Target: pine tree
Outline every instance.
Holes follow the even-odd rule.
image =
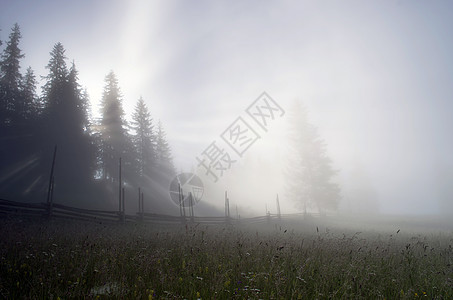
[[[1,57],[0,97],[0,114],[1,122],[6,124],[11,123],[14,118],[17,111],[21,109],[21,98],[20,91],[22,76],[20,72],[20,61],[24,56],[24,55],[19,47],[19,43],[21,38],[20,28],[18,24],[16,23],[11,30],[8,41]]]
[[[46,77],[46,82],[43,87],[44,115],[49,127],[55,138],[61,142],[64,139],[79,135],[83,133],[83,129],[87,126],[87,119],[86,104],[83,99],[80,86],[78,83],[78,74],[74,62],[69,70],[66,63],[65,49],[61,43],[57,43],[50,53],[51,57],[46,68],[50,71]]]
[[[305,210],[309,207],[315,207],[320,212],[332,211],[337,209],[340,196],[340,190],[338,185],[332,181],[337,172],[331,166],[332,163],[326,152],[326,144],[320,138],[316,128],[308,122],[307,111],[296,102],[290,116],[290,137],[291,151],[289,168],[287,174],[288,187],[287,191],[290,198],[294,199],[297,205]]]
[[[101,140],[101,151],[100,156],[101,170],[100,169],[101,176],[105,179],[112,180],[118,175],[118,161],[120,157],[122,158],[124,163],[131,163],[131,159],[126,157],[130,155],[129,151],[131,147],[127,131],[127,124],[124,118],[124,111],[122,107],[122,98],[117,78],[112,70],[105,78],[105,85],[103,93],[103,97],[101,103],[101,110],[102,116],[99,129]]]
[[[69,73],[66,62],[65,49],[61,43],[56,43],[50,53],[51,57],[46,67],[49,71],[49,74],[45,77],[46,81],[45,85],[42,87],[43,89],[44,106],[48,113],[64,100],[64,90],[68,81],[68,77]]]
[[[0,144],[0,157],[5,158],[0,160],[0,170],[2,170],[4,175],[0,184],[0,193],[6,197],[10,195],[15,198],[26,197],[25,195],[30,191],[32,186],[36,187],[40,185],[39,179],[42,175],[40,167],[40,132],[41,126],[32,117],[32,108],[29,100],[36,96],[34,90],[36,84],[32,75],[31,69],[28,70],[24,82],[20,70],[20,61],[24,56],[19,47],[21,36],[19,25],[15,24],[12,29],[7,44],[1,55],[0,68],[0,134],[3,140]],[[33,196],[37,195],[36,190],[33,190]]]
[[[68,113],[69,121],[73,123],[71,127],[73,140],[75,143],[73,148],[78,152],[73,156],[79,159],[78,161],[80,173],[79,175],[84,177],[84,182],[88,182],[93,178],[94,172],[95,150],[93,141],[90,135],[89,124],[89,109],[88,97],[83,92],[79,82],[77,69],[74,62],[72,62],[68,75],[68,81],[66,89]]]
[[[81,131],[79,132],[87,132],[89,125],[89,101],[86,93],[83,92],[81,87],[78,81],[78,71],[75,65],[75,62],[73,61],[70,68],[68,76],[68,92],[74,99],[74,103],[73,107],[76,118],[76,123]]]
[[[132,128],[135,133],[132,138],[136,155],[138,172],[142,183],[145,176],[150,177],[152,176],[152,172],[156,162],[155,143],[155,138],[153,130],[152,118],[146,105],[142,97],[137,102],[132,118]]]
[[[158,124],[156,140],[156,157],[158,172],[164,174],[162,175],[171,176],[175,173],[175,169],[172,160],[171,149],[166,139],[166,134],[163,128],[161,121],[159,120]]]
[[[44,108],[43,115],[44,129],[42,140],[46,149],[50,149],[56,144],[58,148],[58,163],[56,169],[56,173],[58,177],[59,193],[65,194],[65,198],[74,197],[83,192],[86,184],[90,182],[94,174],[94,150],[92,141],[86,130],[88,125],[87,114],[87,106],[83,97],[80,86],[78,82],[78,72],[73,62],[69,70],[66,64],[66,59],[64,47],[61,43],[57,43],[50,53],[51,57],[47,66],[49,72],[46,77],[47,81],[43,87],[43,92]]]
[[[91,103],[90,98],[88,92],[86,88],[83,88],[81,92],[81,96],[83,105],[85,106],[86,120],[86,126],[85,130],[91,135],[93,134],[93,130],[92,130],[95,125],[95,124],[92,113]]]
[[[20,84],[22,77],[20,71],[20,60],[25,56],[19,47],[19,43],[21,38],[20,28],[17,22],[13,27],[9,36],[9,40],[2,54],[2,64],[1,62],[2,79],[1,77],[3,83],[13,90],[19,90]]]
[[[53,48],[50,54],[50,58],[47,68],[49,72],[45,78],[47,83],[43,86],[42,111],[39,118],[23,119],[26,126],[18,127],[17,123],[13,128],[20,128],[25,134],[16,138],[13,143],[8,143],[11,158],[13,153],[16,158],[12,166],[31,161],[26,171],[9,181],[9,191],[26,190],[32,196],[40,195],[44,192],[47,180],[43,175],[48,172],[49,163],[54,145],[58,146],[57,162],[55,170],[55,196],[67,201],[71,198],[78,201],[84,198],[80,196],[93,177],[94,153],[93,144],[89,136],[84,129],[87,125],[86,116],[86,108],[77,77],[77,72],[74,63],[69,71],[65,59],[65,50],[59,42]],[[26,73],[21,92],[24,101],[30,109],[29,104],[36,100],[35,88],[36,80],[30,67]],[[32,113],[25,110],[24,116]]]
[[[36,83],[37,85],[36,77],[31,67],[28,67],[25,74],[23,84],[22,90],[24,105],[24,109],[21,116],[25,119],[29,119],[37,115],[40,110],[40,106],[36,92]]]

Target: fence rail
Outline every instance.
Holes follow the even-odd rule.
[[[23,203],[4,199],[0,199],[0,216],[10,215],[39,216],[50,218],[69,219],[88,221],[105,222],[139,222],[159,224],[185,224],[189,223],[212,224],[234,224],[238,223],[245,224],[251,224],[277,222],[283,220],[292,220],[304,218],[305,214],[301,213],[291,214],[272,214],[268,213],[267,215],[247,218],[234,218],[227,216],[213,216],[209,217],[191,216],[178,216],[141,212],[134,214],[126,214],[122,211],[93,210],[73,207],[55,203]],[[317,215],[309,214],[313,216]]]

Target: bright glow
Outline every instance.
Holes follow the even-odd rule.
[[[452,4],[447,2],[361,2],[349,1],[322,3],[285,1],[260,3],[200,2],[143,1],[100,1],[96,4],[57,4],[55,0],[42,4],[10,4],[0,13],[1,39],[5,41],[8,30],[16,20],[21,25],[23,34],[24,66],[31,65],[38,75],[44,75],[50,49],[56,41],[61,41],[67,50],[68,58],[75,60],[79,70],[81,84],[87,87],[93,106],[93,113],[97,116],[105,75],[111,70],[116,72],[123,95],[125,110],[129,119],[138,97],[143,96],[151,111],[154,120],[161,119],[166,128],[178,170],[189,171],[197,165],[196,157],[262,92],[266,91],[286,110],[295,98],[308,107],[310,121],[318,128],[336,168],[346,197],[358,188],[352,178],[359,168],[368,179],[370,189],[376,192],[379,212],[398,213],[437,213],[448,201],[448,189],[439,186],[439,178],[453,168],[453,142],[450,131],[453,126],[451,115],[453,92],[451,88],[453,40]],[[238,164],[219,186],[219,190],[228,188],[237,203],[263,212],[265,202],[273,203],[278,192],[283,207],[290,207],[292,202],[284,197],[284,181],[279,170],[285,168],[286,125],[283,119]],[[205,199],[219,206],[223,205],[223,195]],[[341,208],[347,211],[349,202],[344,201]]]

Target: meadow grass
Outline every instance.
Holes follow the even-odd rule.
[[[145,224],[100,224],[94,223],[34,220],[23,221],[2,219],[0,238],[0,297],[14,299],[123,298],[132,299],[231,299],[318,299],[334,298],[375,299],[411,299],[421,297],[437,299],[453,299],[453,248],[453,237],[452,233],[422,234],[399,232],[382,232],[370,230],[359,232],[348,229],[333,229],[308,221],[290,225],[266,224],[253,227],[192,225],[188,226],[169,226]]]

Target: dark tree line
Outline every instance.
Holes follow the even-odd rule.
[[[115,202],[118,185],[118,161],[121,156],[123,164],[123,180],[130,189],[141,187],[156,200],[165,195],[159,190],[166,190],[168,181],[174,174],[171,151],[160,121],[156,127],[147,106],[142,98],[137,101],[131,124],[126,121],[122,103],[123,99],[117,78],[112,70],[106,77],[101,104],[101,118],[94,120],[91,116],[88,96],[79,83],[77,67],[73,61],[68,67],[64,46],[60,43],[54,44],[47,67],[48,73],[43,79],[44,83],[41,94],[37,94],[38,80],[30,66],[22,75],[20,63],[24,55],[19,47],[21,36],[19,25],[15,24],[6,43],[0,43],[2,50],[0,62],[0,198],[31,201],[44,201],[46,195],[54,146],[58,147],[55,171],[55,200],[65,203],[96,206]]]

